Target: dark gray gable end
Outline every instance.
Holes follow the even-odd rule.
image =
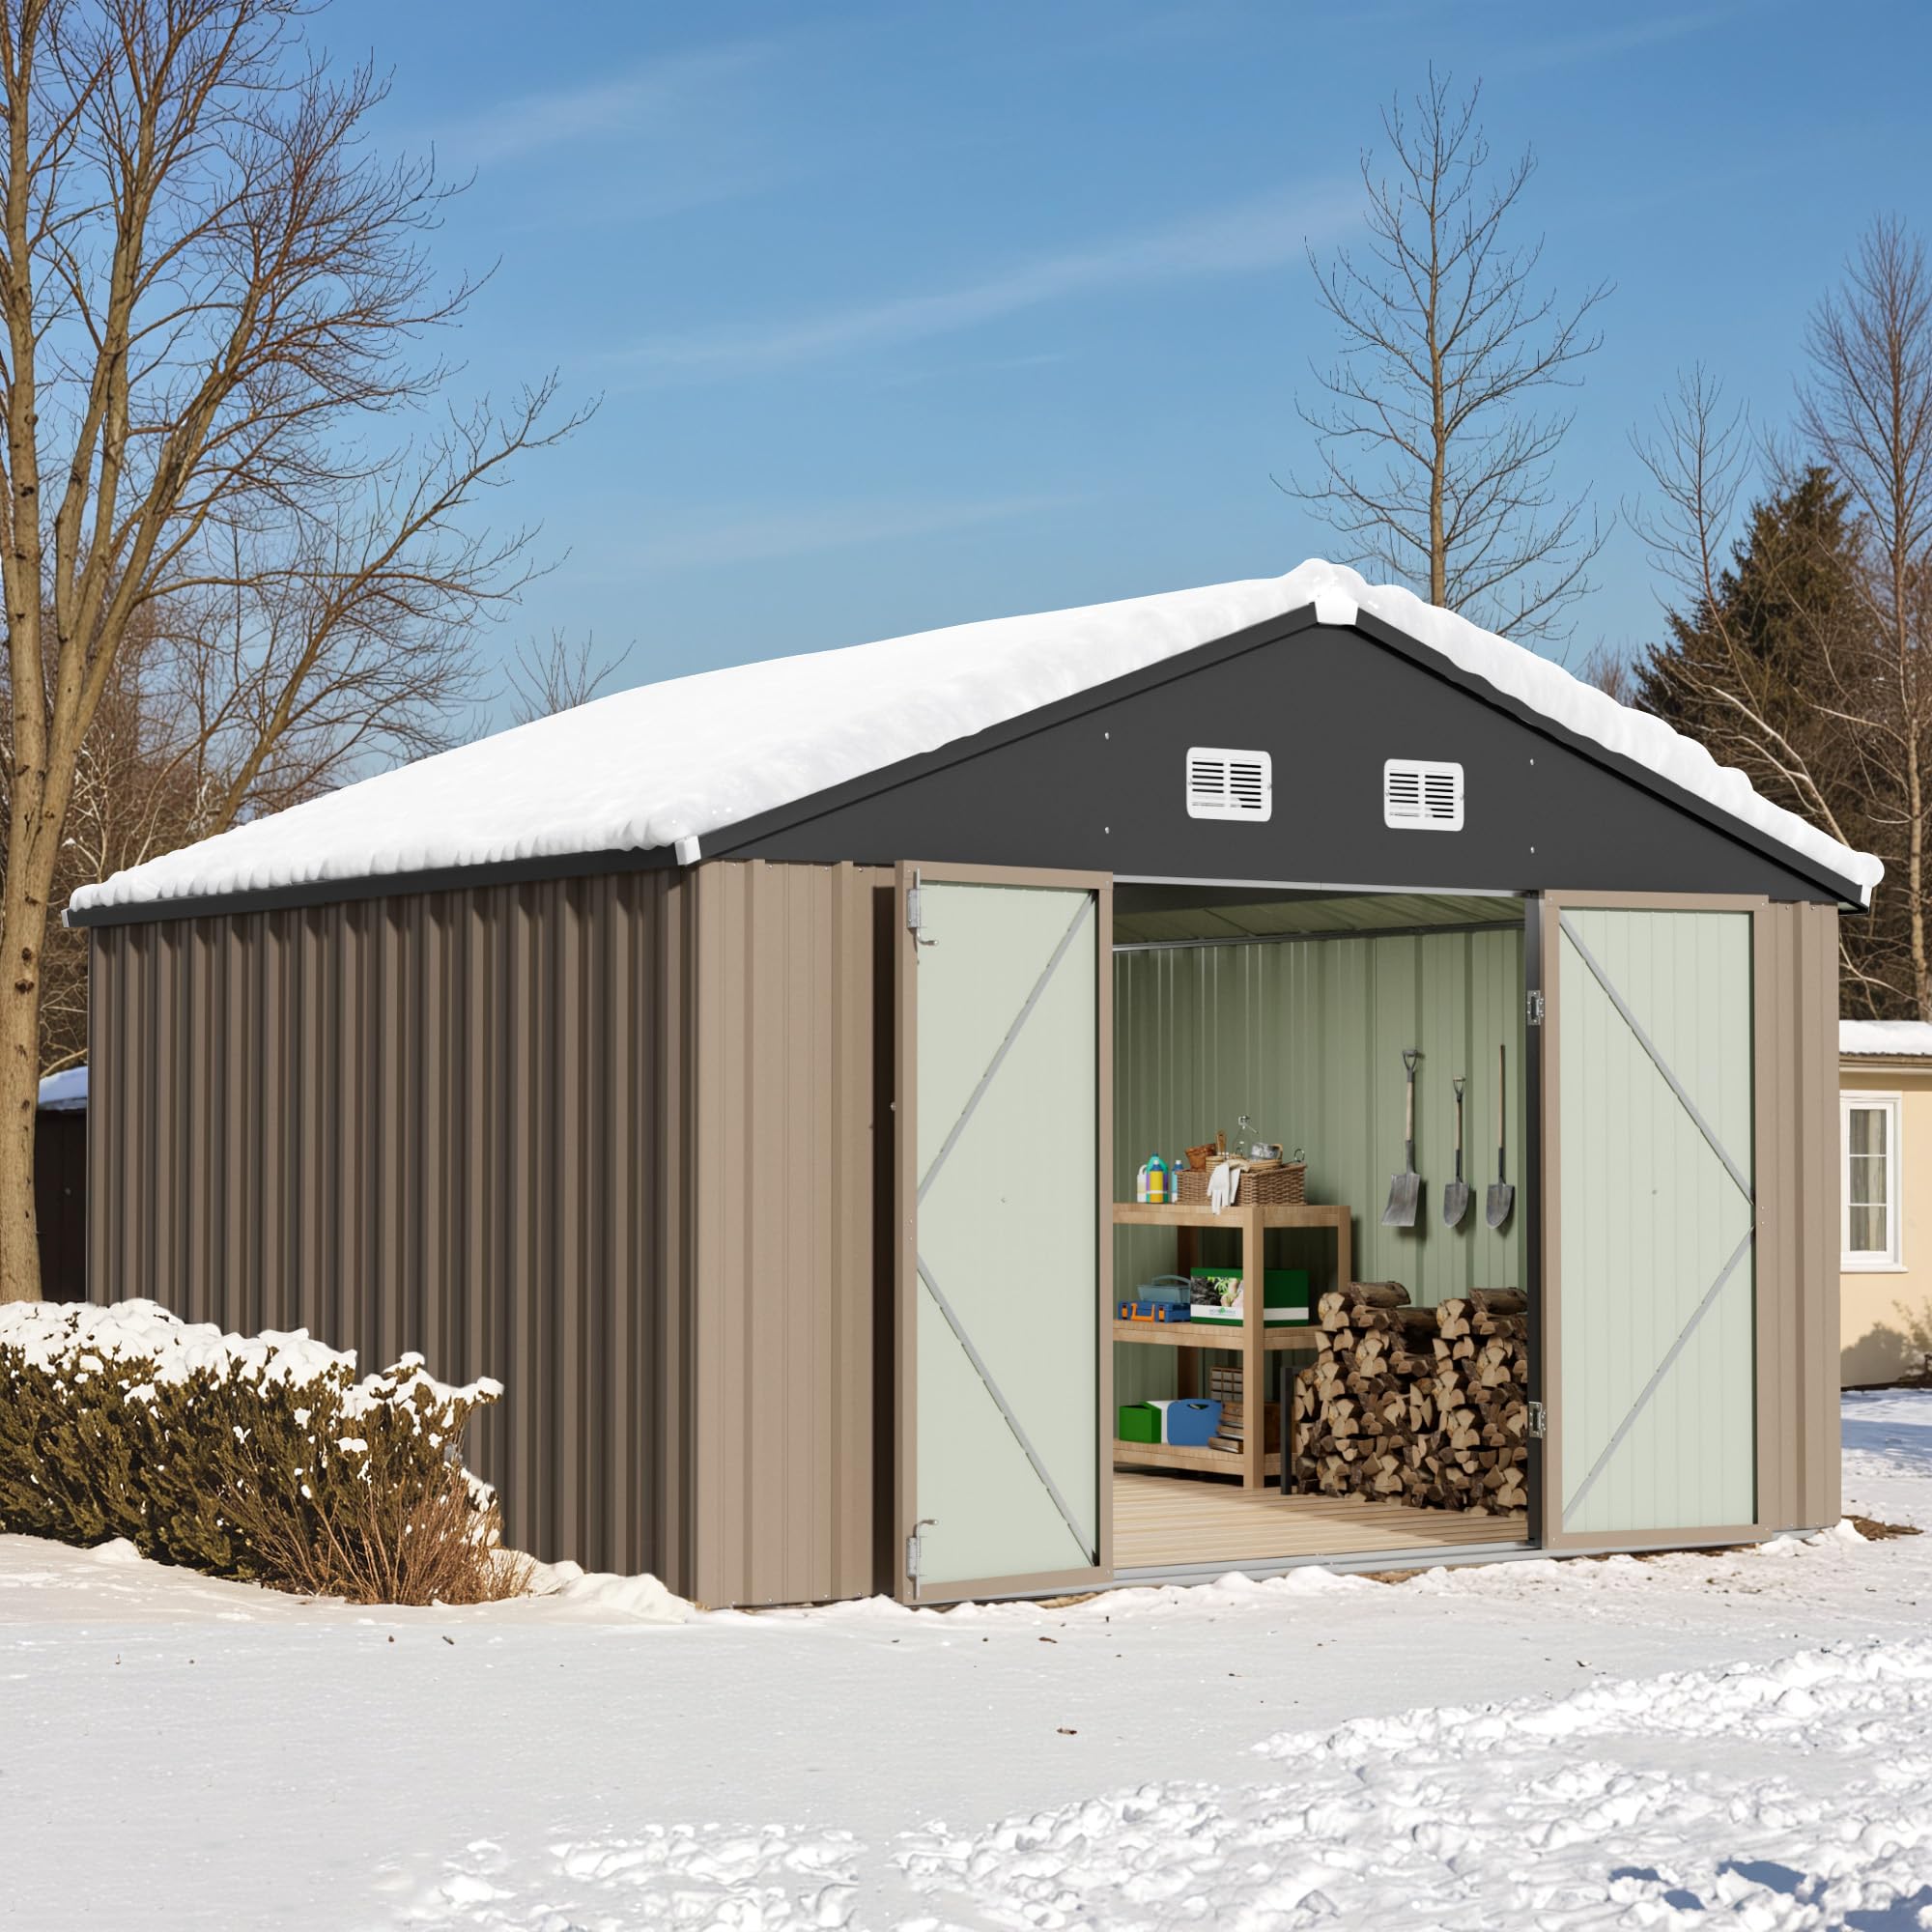
[[[1305,884],[1374,890],[1580,890],[1762,894],[1775,898],[1856,904],[1857,886],[1650,770],[1570,730],[1365,611],[1351,627],[1322,626],[1309,608],[1261,624],[709,837],[705,856],[816,863],[923,860],[1113,871],[1118,877]],[[1185,752],[1198,744],[1268,751],[1273,758],[1273,812],[1264,826],[1188,818],[1182,799]],[[1466,772],[1466,826],[1458,834],[1388,829],[1381,818],[1382,763],[1389,757],[1461,761]]]
[[[702,856],[801,863],[886,863],[905,859],[1109,871],[1123,877],[1314,885],[1387,891],[1582,890],[1747,894],[1856,906],[1856,885],[1632,760],[1569,730],[1366,611],[1350,627],[1320,625],[1311,607],[1264,622],[707,836]],[[673,858],[660,849],[595,852],[95,909],[71,915],[79,926],[204,916],[661,867]],[[1273,813],[1266,825],[1189,818],[1183,804],[1184,753],[1196,744],[1267,750],[1273,757]],[[1381,763],[1390,757],[1461,761],[1466,772],[1465,829],[1456,833],[1389,830],[1381,819]]]

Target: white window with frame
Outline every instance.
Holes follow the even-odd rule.
[[[1899,1151],[1900,1096],[1894,1093],[1841,1094],[1841,1266],[1844,1271],[1896,1270],[1902,1266],[1899,1217]]]

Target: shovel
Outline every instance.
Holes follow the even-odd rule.
[[[1513,1208],[1515,1188],[1505,1180],[1506,1065],[1506,1047],[1499,1044],[1498,1108],[1497,1121],[1498,1157],[1497,1179],[1487,1189],[1486,1219],[1491,1230],[1499,1229],[1509,1218]]]
[[[1416,1064],[1422,1056],[1419,1050],[1407,1049],[1403,1052],[1406,1080],[1405,1171],[1392,1177],[1387,1204],[1381,1217],[1381,1224],[1390,1227],[1411,1227],[1416,1223],[1420,1203],[1421,1179],[1415,1170],[1414,1146],[1414,1092]]]
[[[1444,1189],[1441,1218],[1446,1227],[1455,1228],[1462,1222],[1468,1208],[1470,1190],[1463,1177],[1463,1098],[1465,1080],[1459,1076],[1453,1082],[1456,1105],[1456,1131],[1454,1179]]]

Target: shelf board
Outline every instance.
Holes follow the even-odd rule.
[[[1220,1473],[1240,1480],[1245,1473],[1246,1462],[1244,1455],[1202,1447],[1184,1447],[1169,1444],[1145,1444],[1116,1440],[1112,1451],[1115,1468],[1138,1466],[1174,1468]],[[1280,1452],[1269,1452],[1264,1458],[1264,1476],[1280,1475]]]
[[[1352,1210],[1342,1204],[1300,1204],[1247,1208],[1238,1204],[1219,1213],[1204,1205],[1141,1203],[1114,1203],[1113,1215],[1116,1226],[1229,1227],[1239,1229],[1250,1217],[1258,1216],[1264,1228],[1333,1228],[1346,1224]]]
[[[1239,1353],[1244,1350],[1246,1330],[1243,1326],[1186,1322],[1171,1323],[1114,1320],[1115,1341],[1182,1348],[1214,1349]],[[1276,1323],[1266,1328],[1264,1346],[1268,1352],[1287,1350],[1318,1350],[1320,1330],[1311,1325]]]

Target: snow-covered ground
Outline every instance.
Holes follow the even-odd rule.
[[[1869,1543],[1845,1530],[1733,1554],[1492,1566],[1390,1584],[1308,1572],[1271,1582],[1115,1593],[1067,1608],[1014,1605],[915,1614],[881,1605],[671,1622],[650,1592],[583,1581],[547,1600],[455,1611],[373,1612],[309,1604],[160,1569],[114,1547],[92,1552],[0,1537],[0,1922],[27,1927],[510,1927],[570,1932],[654,1927],[1209,1927],[1247,1932],[1294,1927],[1932,1927],[1932,1535]],[[1932,1394],[1852,1395],[1844,1401],[1847,1507],[1869,1518],[1932,1528]]]

